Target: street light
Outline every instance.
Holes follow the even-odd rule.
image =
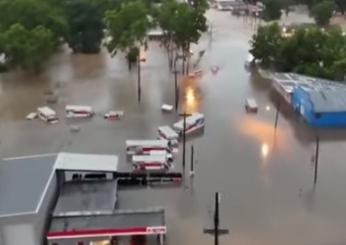
[[[183,117],[183,156],[182,163],[184,173],[185,171],[185,162],[186,158],[185,160],[186,150],[186,118],[187,116],[191,116],[191,114],[188,114],[185,112],[178,115]]]
[[[229,230],[227,229],[223,229],[218,226],[220,226],[219,207],[220,200],[220,196],[219,192],[215,192],[215,199],[214,218],[214,224],[212,228],[210,228],[204,229],[204,233],[209,234],[214,236],[214,245],[218,245],[219,243],[219,236],[222,235],[229,234]]]

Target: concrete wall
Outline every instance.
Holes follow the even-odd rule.
[[[23,244],[28,245],[35,245],[39,244],[39,240],[37,234],[35,230],[35,214],[29,214],[25,215],[20,215],[9,217],[0,217],[0,244],[3,245]]]
[[[0,217],[0,245],[15,245],[19,244],[32,245],[41,245],[45,243],[45,235],[47,224],[48,218],[50,217],[50,213],[55,203],[57,191],[57,183],[55,173],[51,177],[51,181],[47,184],[46,191],[44,197],[41,201],[41,206],[37,213],[27,214],[23,215],[19,215],[7,217]]]
[[[39,238],[40,243],[38,244],[45,244],[46,240],[46,232],[48,229],[49,224],[51,215],[56,204],[57,199],[58,195],[58,184],[57,177],[56,173],[53,173],[51,177],[50,181],[47,186],[44,198],[42,199],[42,203],[40,208],[38,211],[37,215],[35,216],[36,222],[35,221],[37,235]]]

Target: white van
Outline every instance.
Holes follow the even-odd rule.
[[[159,128],[158,126],[158,131],[160,138],[164,139],[169,141],[171,147],[177,147],[178,145],[178,140],[179,136],[177,132],[173,130],[170,126],[160,126]]]
[[[50,108],[46,106],[42,107],[37,107],[38,117],[41,119],[46,122],[53,124],[58,122],[58,118],[55,111]]]
[[[132,159],[134,169],[136,170],[143,171],[162,170],[168,170],[171,166],[165,154],[160,154],[156,155],[134,155]]]
[[[137,154],[146,155],[150,154],[150,151],[157,150],[161,150],[170,152],[171,150],[169,146],[169,142],[166,140],[159,139],[161,140],[126,140],[126,150],[128,155],[133,155]]]
[[[66,105],[65,109],[66,113],[66,116],[69,118],[85,118],[93,116],[94,113],[91,107],[90,106],[74,105]]]
[[[253,98],[247,98],[245,102],[245,108],[247,112],[250,112],[257,113],[258,109],[258,106],[256,100]]]
[[[192,115],[186,118],[186,129],[185,133],[188,134],[193,132],[204,127],[205,125],[205,119],[204,114],[200,113],[193,113]],[[184,125],[183,120],[180,120],[180,121],[174,124],[173,127],[179,135],[182,135],[184,129]]]

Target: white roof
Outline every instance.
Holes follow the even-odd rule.
[[[253,98],[247,98],[246,100],[246,104],[251,107],[257,107],[257,104],[255,99]]]
[[[166,140],[126,140],[126,144],[127,148],[129,146],[160,146],[164,147],[168,146],[168,141]]]
[[[157,155],[134,155],[132,159],[132,161],[136,163],[137,162],[159,162],[166,163],[167,161],[167,155],[163,154],[159,154]]]
[[[174,139],[179,137],[177,133],[169,126],[160,126],[158,129],[162,134],[169,139]]]
[[[114,155],[104,155],[88,154],[66,153],[59,153],[55,165],[55,169],[61,170],[88,171],[114,172],[118,171],[117,170],[118,162],[118,156]]]
[[[191,116],[187,117],[186,118],[186,126],[188,127],[196,123],[197,120],[204,118],[204,114],[200,113],[193,113]],[[183,129],[183,119],[173,125],[173,127],[178,129],[181,130]]]
[[[38,107],[37,110],[38,112],[48,115],[56,115],[56,112],[50,108],[46,106],[42,107]]]
[[[69,110],[84,111],[92,111],[92,107],[83,105],[66,105],[65,110]]]

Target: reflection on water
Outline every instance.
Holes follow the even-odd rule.
[[[199,81],[195,79],[185,79],[182,84],[183,88],[183,104],[182,106],[184,111],[188,113],[198,112],[200,107],[200,104],[202,99]]]
[[[269,145],[267,143],[263,143],[261,147],[261,154],[262,158],[267,158],[267,157],[269,153]]]
[[[254,138],[261,144],[262,144],[261,148],[262,156],[265,157],[269,154],[269,143],[273,145],[275,142],[275,147],[280,149],[284,149],[287,147],[285,144],[287,136],[285,131],[284,131],[279,127],[275,130],[273,124],[259,119],[255,117],[249,116],[244,117],[240,117],[237,123],[238,128],[240,132],[244,134]]]

